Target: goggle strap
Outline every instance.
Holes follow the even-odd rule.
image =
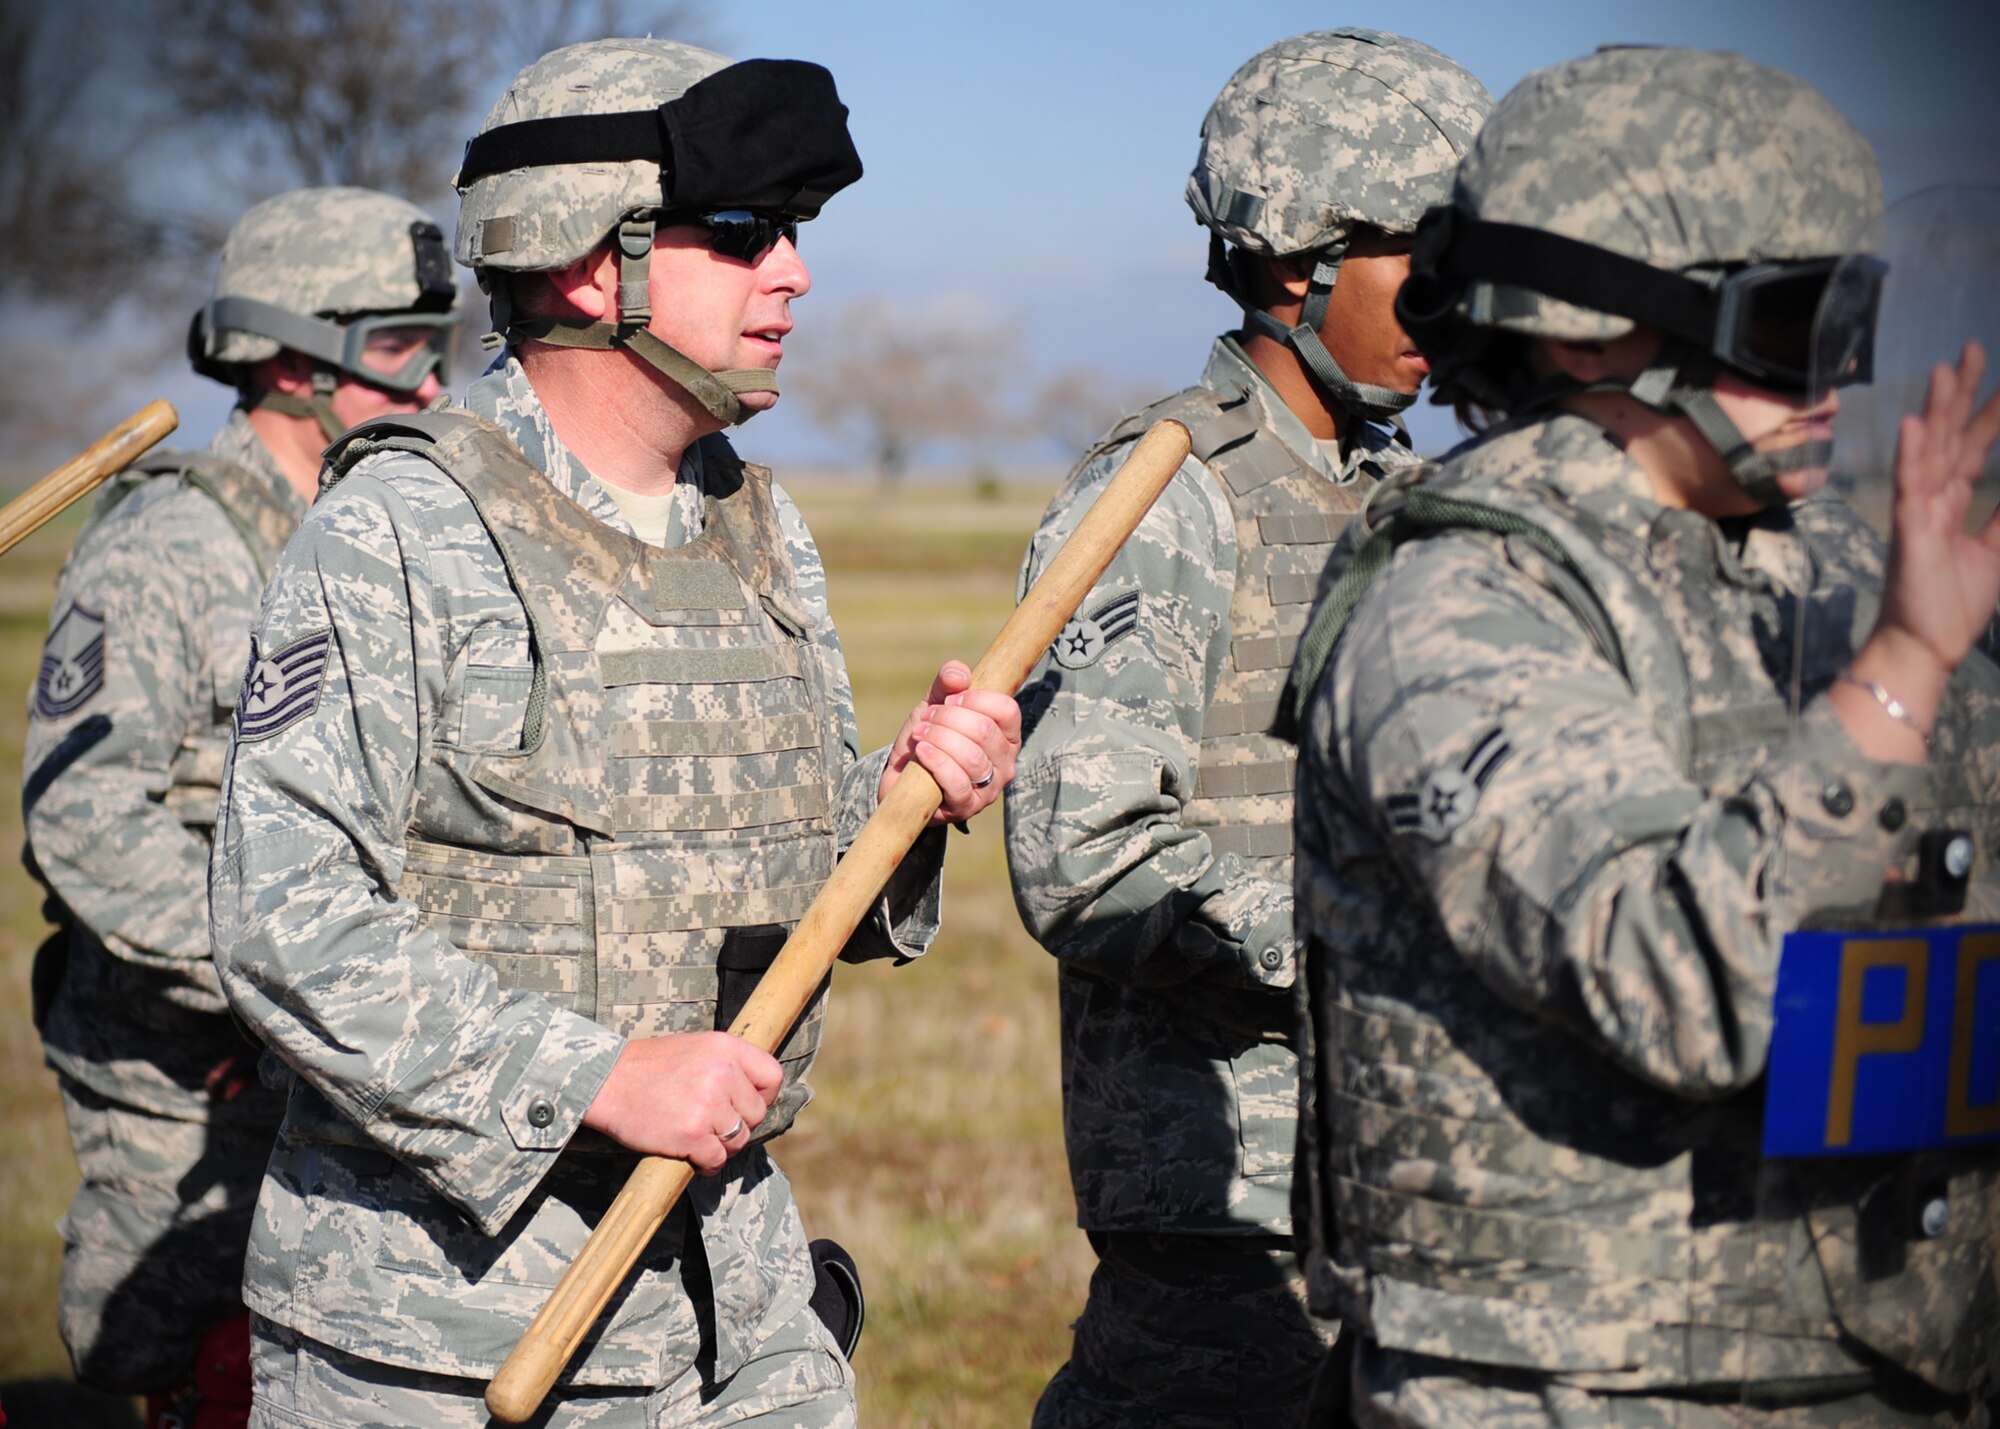
[[[210,340],[226,329],[267,338],[317,361],[337,367],[342,366],[346,353],[346,333],[341,325],[325,319],[302,315],[263,301],[239,296],[227,296],[211,300],[202,310],[201,321]]]
[[[414,392],[442,361],[442,353],[433,348],[427,360],[412,357],[411,364],[422,364],[413,382],[395,382],[403,373],[380,373],[349,359],[359,327],[297,313],[260,300],[228,295],[208,302],[196,319],[205,345],[223,330],[239,331],[268,339],[321,365],[314,375],[316,383],[321,372],[338,372],[397,395]],[[433,313],[383,314],[392,320],[388,325],[408,324],[443,328],[456,324],[456,314],[446,322]]]
[[[1442,268],[1451,278],[1516,286],[1579,306],[1620,316],[1707,347],[1714,336],[1720,303],[1719,291],[1710,285],[1568,237],[1525,226],[1473,219],[1454,213]]]

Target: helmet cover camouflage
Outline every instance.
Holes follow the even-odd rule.
[[[1425,209],[1448,200],[1451,178],[1492,104],[1480,81],[1448,57],[1422,42],[1370,29],[1338,29],[1304,34],[1274,44],[1245,63],[1226,84],[1203,120],[1200,152],[1185,194],[1199,221],[1229,242],[1258,253],[1283,256],[1339,245],[1358,224],[1397,234],[1412,233]]]
[[[454,249],[458,261],[475,268],[527,272],[557,270],[585,256],[632,211],[662,206],[661,167],[653,160],[544,165],[478,177],[462,190]],[[480,134],[516,122],[565,116],[615,114],[655,108],[731,64],[725,57],[684,43],[648,38],[598,40],[555,49],[519,73],[481,125]]]
[[[1820,92],[1796,76],[1726,53],[1621,46],[1530,74],[1501,101],[1458,170],[1452,203],[1469,217],[1552,232],[1669,271],[1833,257],[1871,248],[1882,213],[1880,174],[1870,145]],[[1601,340],[1630,330],[1631,321],[1505,285],[1479,283],[1469,286],[1458,309],[1466,321],[1564,340]]]
[[[368,189],[344,186],[295,190],[260,202],[244,213],[225,240],[212,299],[244,299],[273,306],[300,317],[448,310],[456,294],[438,228],[426,212],[405,200]],[[226,326],[210,326],[198,318],[193,345],[197,365],[256,363],[277,355],[281,345],[271,337]]]

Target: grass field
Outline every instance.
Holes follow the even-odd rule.
[[[1060,1134],[1054,965],[1022,932],[1008,894],[997,810],[951,843],[944,933],[930,956],[910,968],[842,968],[815,1080],[819,1099],[777,1149],[797,1187],[810,1234],[840,1239],[861,1263],[869,1295],[868,1330],[856,1357],[864,1423],[873,1426],[1023,1425],[1038,1390],[1067,1353],[1068,1321],[1080,1306],[1092,1257],[1074,1223]],[[1047,488],[1008,487],[982,498],[965,486],[916,485],[886,503],[867,484],[803,480],[792,487],[829,561],[832,605],[848,654],[865,742],[884,742],[946,656],[975,657],[1011,607],[1014,570]],[[27,1424],[24,1383],[67,1376],[52,1307],[61,1246],[54,1227],[76,1179],[57,1099],[28,1018],[28,966],[42,934],[38,893],[11,855],[20,846],[19,801],[10,794],[0,808],[0,1126],[0,1386],[16,1425]],[[19,772],[26,692],[36,666],[56,570],[75,527],[69,518],[0,559],[0,764],[11,782]],[[65,1405],[62,1429],[87,1429],[119,1407],[74,1400]]]

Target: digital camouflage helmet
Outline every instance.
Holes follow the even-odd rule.
[[[1411,404],[1415,394],[1349,381],[1318,336],[1349,240],[1358,227],[1400,236],[1414,233],[1425,210],[1448,200],[1452,175],[1492,105],[1482,83],[1448,57],[1421,42],[1370,29],[1339,29],[1299,35],[1269,47],[1244,64],[1223,88],[1202,123],[1200,154],[1186,188],[1187,203],[1212,235],[1208,279],[1243,308],[1248,326],[1295,351],[1327,398],[1366,417],[1385,421]],[[1288,329],[1249,300],[1226,246],[1277,258],[1309,253],[1317,257],[1299,324]]]
[[[1436,398],[1517,412],[1578,390],[1573,383],[1535,382],[1507,332],[1574,342],[1612,339],[1643,323],[1666,338],[1650,369],[1623,390],[1651,408],[1690,419],[1755,499],[1770,505],[1784,500],[1775,479],[1785,471],[1827,465],[1824,442],[1767,455],[1755,453],[1712,397],[1714,379],[1725,368],[1769,389],[1806,392],[1816,369],[1835,382],[1866,380],[1874,304],[1855,304],[1844,325],[1814,333],[1821,297],[1840,261],[1873,245],[1882,206],[1879,172],[1869,144],[1817,89],[1791,75],[1730,54],[1656,48],[1611,48],[1531,75],[1504,98],[1459,168],[1451,204],[1425,221],[1396,311],[1432,365]]]
[[[343,376],[404,396],[415,392],[434,371],[441,379],[450,329],[457,322],[455,285],[441,230],[424,211],[403,199],[359,187],[305,188],[265,200],[246,211],[225,240],[213,296],[193,317],[186,348],[195,372],[240,388],[249,404],[315,418],[330,442],[345,428],[332,414],[331,395]],[[314,393],[310,400],[272,391],[252,393],[246,385],[247,368],[291,349],[313,360]],[[385,327],[429,327],[433,336],[399,371],[385,373],[361,362],[371,334]]]
[[[714,251],[750,261],[862,174],[832,77],[823,67],[800,61],[756,59],[736,63],[685,43],[647,38],[601,40],[556,49],[519,73],[469,144],[455,184],[461,200],[455,250],[492,298],[495,328],[508,339],[596,349],[624,348],[688,392],[715,418],[732,423],[748,418],[738,393],[776,390],[775,374],[760,368],[710,372],[651,333],[648,281],[654,234],[662,223],[693,222],[710,228]],[[522,316],[514,311],[505,274],[556,271],[587,256],[610,237],[620,265],[616,322]]]

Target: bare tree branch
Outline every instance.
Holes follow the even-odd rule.
[[[1018,337],[1010,327],[968,323],[961,315],[898,308],[878,299],[862,299],[833,314],[816,314],[799,330],[807,335],[794,368],[787,367],[784,380],[820,422],[859,441],[881,479],[890,485],[900,481],[917,452],[927,444],[975,441],[1004,433],[1009,423],[1005,410],[1006,389],[1017,366]]]
[[[1070,366],[1052,373],[1037,389],[1026,419],[1029,431],[1072,459],[1106,434],[1112,424],[1159,394],[1153,386],[1133,379],[1117,379],[1101,368]]]
[[[261,198],[301,185],[356,184],[398,192],[449,219],[449,183],[465,142],[513,74],[549,48],[612,34],[669,34],[701,42],[709,28],[703,0],[71,0],[0,0],[0,284],[0,303],[14,319],[31,308],[44,327],[67,309],[84,344],[38,355],[34,373],[0,374],[0,415],[46,412],[41,394],[59,372],[79,435],[97,420],[91,402],[115,355],[87,356],[120,315],[118,360],[163,361],[179,347],[188,316],[208,285],[222,237],[244,208]]]

